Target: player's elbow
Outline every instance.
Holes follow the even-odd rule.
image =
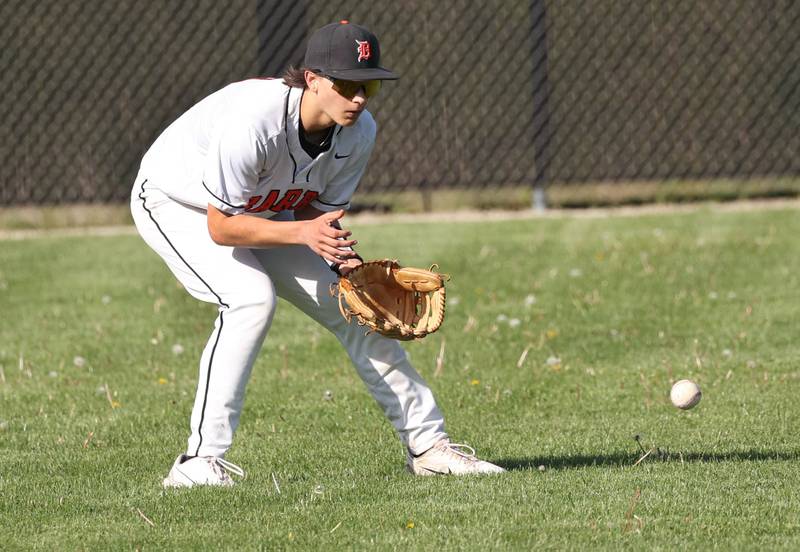
[[[209,235],[214,243],[218,245],[225,246],[233,245],[230,233],[227,228],[229,219],[227,216],[215,208],[209,206],[207,213],[207,227]]]
[[[208,228],[209,235],[214,243],[218,245],[225,246],[229,245],[229,241],[227,237],[224,232],[222,232],[216,227],[210,224],[209,223]]]
[[[224,224],[209,224],[208,229],[209,235],[214,243],[221,246],[235,246],[239,245],[234,236],[227,227],[228,225]]]

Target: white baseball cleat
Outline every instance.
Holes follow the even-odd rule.
[[[489,462],[478,459],[475,455],[475,450],[468,445],[451,443],[448,439],[441,439],[432,448],[417,456],[408,451],[406,467],[412,473],[418,475],[428,475],[447,474],[458,475],[503,473],[505,469]]]
[[[163,481],[163,488],[191,487],[204,485],[213,486],[233,486],[234,482],[228,472],[232,473],[241,477],[245,477],[244,471],[238,466],[219,457],[191,457],[181,454],[176,459],[168,475]]]

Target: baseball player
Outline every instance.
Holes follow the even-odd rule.
[[[410,363],[399,343],[344,321],[328,288],[362,260],[352,248],[357,242],[339,223],[363,174],[375,141],[376,125],[366,106],[385,81],[399,78],[381,65],[378,39],[366,28],[344,21],[317,29],[308,42],[303,68],[289,69],[282,79],[254,79],[230,84],[197,103],[168,127],[145,154],[132,191],[131,208],[137,230],[193,297],[219,306],[215,325],[200,359],[199,376],[186,452],[179,455],[163,483],[165,487],[234,484],[230,474],[245,475],[241,468],[225,460],[241,415],[247,381],[274,315],[278,297],[283,297],[334,334],[348,353],[358,373],[407,448],[407,469],[416,474],[502,472],[500,467],[476,458],[471,448],[451,443],[431,390]]]

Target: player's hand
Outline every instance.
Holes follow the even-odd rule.
[[[332,263],[340,263],[356,256],[356,252],[345,248],[354,246],[358,241],[347,239],[351,235],[350,231],[338,229],[333,226],[335,222],[342,218],[345,214],[344,210],[331,211],[302,223],[300,235],[301,241],[316,253]]]
[[[354,268],[364,263],[360,258],[353,257],[341,262],[338,266],[338,271],[341,276],[345,276],[351,272]]]

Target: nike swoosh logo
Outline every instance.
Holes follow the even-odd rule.
[[[340,155],[337,153],[334,154],[335,159],[341,159],[346,158],[351,156],[353,154],[341,155]]]
[[[430,474],[435,474],[448,475],[452,473],[450,469],[448,468],[443,469],[445,470],[440,470],[424,467],[420,468]]]

